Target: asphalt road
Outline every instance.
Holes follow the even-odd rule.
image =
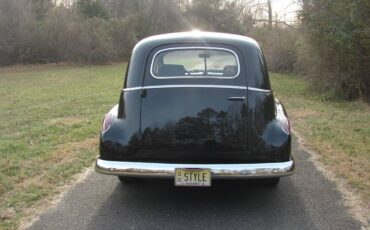
[[[294,156],[297,162],[297,170],[293,176],[282,179],[278,187],[274,189],[263,188],[252,182],[246,181],[222,181],[214,182],[211,188],[179,188],[173,186],[173,181],[151,180],[129,185],[122,185],[116,177],[102,175],[92,172],[85,180],[71,188],[57,205],[41,215],[39,220],[30,227],[30,229],[169,229],[329,229],[360,229],[362,225],[350,216],[333,184],[324,178],[309,159],[310,155],[297,147],[296,140],[294,140]]]

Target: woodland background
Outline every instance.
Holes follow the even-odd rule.
[[[276,72],[297,73],[311,83],[312,89],[334,96],[353,100],[359,99],[370,103],[370,0],[299,0],[300,9],[296,13],[297,19],[293,21],[282,20],[282,15],[272,15],[271,0],[103,0],[0,0],[0,65],[68,62],[82,64],[101,64],[128,60],[131,51],[136,42],[150,35],[172,32],[187,31],[195,29],[240,34],[254,38],[259,42],[266,56],[270,70]]]

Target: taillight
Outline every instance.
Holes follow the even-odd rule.
[[[290,124],[289,120],[285,117],[281,119],[279,119],[279,121],[280,123],[283,131],[287,134],[290,134]]]
[[[292,133],[290,131],[290,123],[283,110],[283,109],[282,105],[278,105],[280,106],[277,106],[277,119],[279,122],[283,131],[287,134],[288,134]]]
[[[102,132],[106,132],[109,128],[111,124],[112,120],[112,116],[109,114],[105,114],[105,115],[102,125],[102,129],[101,127]]]

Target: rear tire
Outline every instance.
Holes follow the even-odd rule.
[[[270,178],[262,179],[258,181],[260,185],[261,185],[268,188],[273,188],[278,186],[280,180],[279,176],[278,178]]]
[[[118,176],[119,179],[121,183],[126,184],[131,184],[139,182],[141,180],[138,178],[134,177]]]

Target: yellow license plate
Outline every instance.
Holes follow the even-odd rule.
[[[211,186],[211,170],[209,169],[188,169],[178,168],[176,169],[175,170],[175,186]]]

